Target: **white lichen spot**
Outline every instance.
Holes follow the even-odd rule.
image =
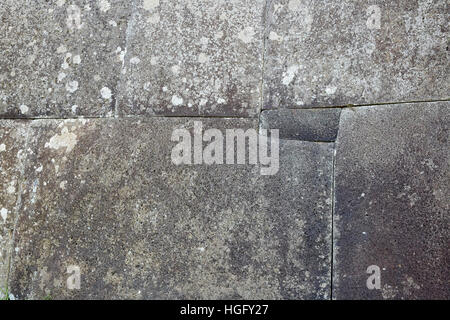
[[[204,98],[203,97],[200,101],[199,106],[205,106],[207,104],[208,100]]]
[[[269,39],[273,41],[282,41],[283,39],[283,37],[278,35],[276,32],[272,31],[271,31],[269,35]]]
[[[27,114],[29,110],[28,106],[24,105],[22,105],[19,107],[22,114]]]
[[[78,106],[79,105],[74,105],[71,107],[72,113],[76,113]]]
[[[4,144],[0,144],[0,152],[2,152],[6,151],[6,145]]]
[[[299,66],[297,65],[293,65],[289,67],[288,68],[287,70],[283,75],[282,83],[287,86],[292,82],[296,74],[299,69]]]
[[[4,208],[3,207],[0,211],[0,214],[4,222],[6,222],[7,217],[8,213],[8,210]]]
[[[143,0],[143,8],[146,10],[150,11],[154,9],[159,6],[160,2],[159,0]]]
[[[151,24],[155,24],[159,23],[160,19],[160,15],[157,13],[152,14],[154,15],[149,16],[147,21]]]
[[[328,86],[325,90],[326,94],[331,95],[335,94],[337,90],[337,87],[333,86]]]
[[[81,63],[81,59],[80,55],[75,55],[73,58],[73,63],[78,64],[80,64]]]
[[[63,6],[65,4],[66,0],[57,0],[57,2],[56,2],[59,7]]]
[[[200,42],[199,40],[200,45],[205,46],[207,46],[209,42],[209,39],[205,37],[201,37]]]
[[[66,84],[66,89],[68,92],[73,93],[78,90],[78,87],[79,85],[77,81],[71,81]]]
[[[134,57],[130,59],[130,63],[133,64],[138,64],[142,61],[138,58],[140,57]]]
[[[127,51],[126,49],[124,50],[119,51],[119,55],[118,56],[119,60],[122,64],[123,67],[125,63],[125,58]]]
[[[60,186],[61,189],[64,190],[66,189],[67,181],[62,181],[59,186]]]
[[[57,53],[62,54],[67,52],[67,49],[65,45],[60,45],[57,49]]]
[[[45,145],[46,148],[50,148],[56,150],[57,150],[61,148],[66,148],[66,152],[71,152],[77,143],[77,136],[73,133],[68,131],[67,127],[64,127],[59,135],[57,134],[52,137],[49,142],[48,141]],[[55,167],[56,169],[56,164]]]
[[[112,91],[107,87],[103,87],[105,88],[102,88],[100,92],[103,99],[111,99],[112,95]]]
[[[303,25],[303,29],[310,33],[313,21],[313,18],[307,6],[306,7],[303,0],[290,0],[288,6],[289,9],[297,14],[300,13],[302,16],[301,22],[299,22]]]
[[[107,12],[111,7],[110,3],[106,0],[99,0],[98,3],[98,4],[100,11],[105,12]]]
[[[174,106],[178,106],[183,104],[183,98],[178,97],[178,96],[175,95],[173,96],[171,101]]]
[[[84,26],[83,25],[81,21],[81,9],[76,5],[69,5],[67,9],[67,15],[66,24],[69,29],[69,30],[80,29]]]
[[[219,98],[217,101],[218,104],[225,104],[226,102],[227,101],[222,98]]]
[[[42,173],[43,167],[42,165],[36,169],[36,172],[40,173],[41,171]]]
[[[7,193],[10,194],[14,194],[16,190],[14,185],[10,185],[7,189]]]
[[[247,27],[245,28],[239,32],[238,37],[241,41],[247,44],[253,41],[253,38],[255,35],[256,34],[253,27]]]
[[[174,75],[178,75],[180,71],[180,67],[177,65],[175,65],[171,67],[171,70]]]
[[[111,26],[116,27],[118,26],[117,22],[113,20],[110,20],[109,23]]]
[[[200,252],[205,252],[205,248],[204,247],[201,247],[197,248]]]
[[[65,74],[67,73],[61,72],[58,74],[58,82],[60,82],[64,79],[65,79],[67,75]]]
[[[158,62],[158,57],[152,56],[150,62],[151,65],[156,65]]]
[[[200,53],[198,56],[198,62],[201,63],[205,63],[209,62],[209,56],[204,53]]]

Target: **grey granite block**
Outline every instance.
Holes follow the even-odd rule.
[[[26,152],[26,146],[27,128],[26,124],[20,121],[15,121],[1,120],[0,123],[0,297],[7,288],[7,278],[9,270],[10,255],[12,247],[12,241],[17,208],[21,200],[21,188],[23,176],[23,159]]]
[[[331,195],[332,145],[293,141],[281,141],[279,172],[272,176],[261,176],[259,165],[174,165],[171,160],[171,152],[175,144],[170,138],[174,129],[192,129],[195,119],[153,118],[145,121],[117,119],[64,121],[38,120],[32,123],[22,199],[17,226],[9,287],[17,298],[40,299],[50,294],[55,299],[81,298],[142,299],[180,298],[201,299],[279,299],[326,298],[330,296],[331,228]],[[222,130],[236,128],[258,128],[257,120],[202,119],[203,127]],[[79,266],[81,274],[80,290],[67,290],[67,267]]]
[[[84,116],[112,116],[115,110],[116,90],[125,50],[125,33],[130,12],[130,2],[118,0],[101,0],[97,1],[79,0],[68,1],[64,0],[51,1],[39,0],[3,0],[0,5],[0,81],[0,117],[49,117],[54,118]]]
[[[263,48],[263,9],[266,2],[259,0],[239,1],[195,0],[191,1],[171,0],[144,0],[135,2],[134,13],[130,24],[125,67],[121,85],[120,115],[190,115],[255,116],[261,106],[262,56]]]
[[[343,111],[337,145],[334,232],[334,298],[339,299],[449,299],[449,216],[450,155],[449,149],[450,102],[442,102],[356,108],[356,111],[348,110]],[[374,271],[367,272],[368,266],[378,266],[381,275],[379,288],[368,290],[367,281]],[[377,285],[372,277],[369,282]]]
[[[284,139],[288,139],[308,141],[330,142],[335,141],[338,133],[341,109],[310,109],[306,110],[298,109],[282,109],[278,110],[266,110],[261,113],[260,118],[260,129],[280,129],[280,138]]]
[[[267,12],[266,44],[264,82],[264,109],[332,106],[341,106],[349,104],[369,104],[386,102],[424,101],[449,98],[450,75],[448,34],[449,8],[447,1],[429,1],[425,0],[377,1],[362,0],[358,1],[340,0],[323,1],[303,0],[273,0]]]

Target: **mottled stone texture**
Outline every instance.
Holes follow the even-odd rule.
[[[334,146],[330,143],[315,143],[300,141],[280,140],[280,172],[276,175],[263,177],[264,193],[264,198],[267,202],[263,212],[268,216],[264,219],[271,225],[272,235],[269,237],[275,241],[278,254],[279,263],[278,276],[282,299],[329,299],[331,290],[331,251],[332,179]]]
[[[145,0],[137,1],[130,24],[124,74],[121,85],[120,114],[126,115],[194,115],[256,116],[261,104],[261,92],[263,37],[263,16],[265,0],[234,1],[214,0]]]
[[[437,103],[383,106],[359,108],[355,111],[343,110],[337,145],[334,232],[334,298],[342,299],[449,299],[449,213],[450,158],[449,147],[450,103]],[[369,275],[365,272],[371,264],[381,267],[381,290],[368,290],[365,283]]]
[[[71,117],[80,115],[87,116],[112,116],[115,108],[116,90],[125,51],[125,34],[129,13],[130,2],[118,0],[97,1],[79,0],[68,1],[62,0],[53,1],[37,0],[2,0],[0,4],[0,117]]]
[[[282,109],[278,110],[266,110],[261,113],[260,118],[260,129],[276,129],[280,130],[279,134],[281,139],[288,139],[308,141],[327,142],[331,142],[335,141],[338,133],[339,125],[339,120],[341,109],[310,109],[306,110],[298,109]]]
[[[0,296],[7,287],[7,279],[10,256],[14,226],[16,215],[16,208],[20,201],[23,162],[22,162],[26,147],[27,128],[21,121],[8,121],[4,120],[0,122]]]
[[[56,299],[77,298],[123,299],[202,298],[286,299],[325,298],[330,297],[331,225],[331,187],[332,145],[296,141],[281,141],[280,171],[274,176],[261,176],[258,165],[208,165],[174,166],[169,155],[175,143],[170,141],[173,128],[193,128],[193,119],[154,119],[145,121],[116,119],[65,121],[39,120],[32,122],[22,199],[14,244],[15,250],[9,283],[11,291],[17,298],[38,299],[50,295]],[[258,128],[257,120],[203,120],[204,128]],[[66,267],[77,264],[82,272],[81,290],[66,290]]]
[[[444,1],[412,0],[388,1],[374,1],[362,0],[358,1],[338,0],[324,1],[302,0],[273,0],[266,14],[267,19],[264,82],[264,108],[294,108],[326,106],[330,105],[339,106],[350,104],[364,104],[450,98],[448,90],[450,85],[448,55],[448,22],[450,17],[448,3]],[[379,30],[373,17],[377,12],[372,5],[377,5],[380,10],[381,23]]]

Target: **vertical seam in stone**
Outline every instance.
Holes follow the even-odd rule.
[[[333,300],[333,282],[334,260],[334,225],[335,203],[335,173],[336,151],[336,145],[335,143],[332,158],[332,175],[331,194],[332,198],[331,217],[331,243],[330,266],[330,300]]]
[[[118,82],[116,86],[116,96],[114,116],[116,118],[120,118],[119,109],[120,93],[122,93],[123,71],[125,68],[126,60],[128,53],[129,41],[133,27],[134,18],[137,8],[136,4],[136,0],[132,0],[130,6],[130,12],[129,16],[127,20],[127,24],[125,34],[125,48],[124,46],[125,53],[123,62],[119,72]]]
[[[12,267],[12,256],[14,252],[14,247],[17,227],[20,215],[20,210],[22,206],[22,195],[24,188],[25,180],[25,169],[27,157],[26,155],[29,145],[30,134],[32,127],[32,122],[27,122],[27,126],[25,130],[25,141],[24,150],[23,154],[19,160],[19,169],[18,190],[18,195],[15,206],[14,211],[14,218],[12,234],[10,241],[8,260],[6,282],[6,286],[8,289],[8,293],[10,294],[9,288],[10,274]]]
[[[336,299],[333,294],[334,290],[334,276],[335,258],[334,256],[335,252],[334,248],[335,244],[335,226],[334,222],[335,218],[336,196],[335,192],[336,190],[336,173],[337,147],[341,122],[342,114],[342,109],[339,115],[339,120],[337,133],[335,142],[334,143],[334,148],[332,166],[332,185],[331,189],[332,197],[331,223],[331,260],[330,267],[331,265],[330,282],[331,280],[330,289],[331,293],[330,294],[330,300]]]

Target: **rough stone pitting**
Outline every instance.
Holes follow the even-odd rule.
[[[334,219],[334,249],[335,253],[333,295],[337,299],[448,299],[449,266],[445,253],[448,249],[448,213],[450,208],[447,194],[450,177],[449,165],[450,155],[448,151],[450,114],[450,102],[424,103],[420,107],[410,108],[404,105],[399,105],[358,108],[354,110],[343,110],[340,130],[337,142],[336,177],[336,207]],[[370,265],[377,265],[381,271],[381,290],[368,290],[366,282],[370,275],[365,272]]]

